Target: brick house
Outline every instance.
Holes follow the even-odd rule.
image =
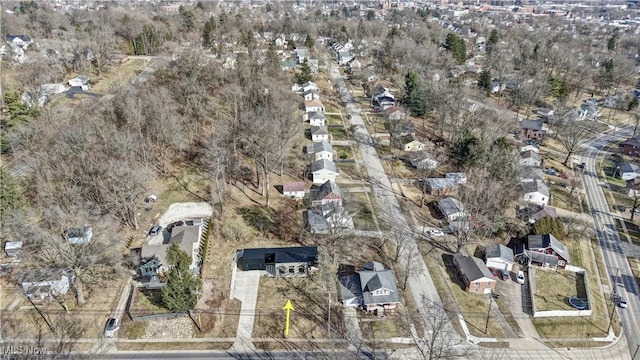
[[[488,294],[495,290],[496,282],[492,274],[482,260],[478,258],[457,253],[453,257],[453,264],[457,272],[460,276],[465,286],[465,290],[469,292],[481,294]]]

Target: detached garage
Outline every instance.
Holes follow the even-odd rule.
[[[513,250],[503,245],[499,244],[491,244],[486,247],[485,251],[486,265],[487,267],[499,270],[512,271],[512,267],[514,263],[514,255]]]

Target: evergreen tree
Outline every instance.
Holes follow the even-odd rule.
[[[463,64],[465,61],[467,56],[466,53],[466,46],[463,39],[458,37],[455,33],[451,32],[447,34],[445,41],[445,49],[451,52],[458,64]]]
[[[492,81],[491,73],[489,69],[485,69],[480,73],[478,81],[478,86],[486,91],[488,96],[491,93]]]
[[[368,10],[366,16],[366,20],[369,21],[375,20],[376,15],[374,10]]]
[[[192,30],[195,25],[195,17],[194,13],[190,10],[187,10],[182,4],[179,8],[179,13],[182,17],[183,25],[186,31],[189,32]]]
[[[4,167],[0,167],[0,222],[3,221],[8,211],[21,208],[24,204],[23,193],[22,189],[17,180],[7,173]]]
[[[405,104],[410,111],[413,116],[424,116],[427,111],[424,98],[425,94],[424,87],[418,75],[414,71],[409,71],[405,76]]]
[[[615,51],[615,50],[617,46],[617,37],[618,36],[614,35],[608,40],[607,45],[607,49],[610,51]]]
[[[180,249],[176,243],[170,245],[167,251],[167,260],[172,267],[166,275],[166,284],[162,288],[161,295],[164,306],[172,312],[184,312],[192,309],[196,306],[197,300],[197,296],[201,289],[202,285],[201,281],[189,268],[191,261],[190,256]]]
[[[307,82],[313,81],[313,77],[311,69],[308,63],[307,59],[305,59],[301,65],[299,71],[295,75],[296,82],[299,84],[303,84]]]
[[[205,22],[202,35],[202,46],[206,48],[211,46],[212,42],[212,38],[213,32],[215,29],[215,21],[213,17],[213,15],[209,20]]]
[[[314,46],[314,41],[310,34],[307,34],[306,38],[304,43],[307,48],[310,48]]]
[[[489,39],[487,40],[486,49],[486,53],[490,55],[495,46],[498,42],[498,33],[497,29],[493,29],[490,33]]]

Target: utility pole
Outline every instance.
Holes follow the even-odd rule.
[[[640,349],[640,344],[638,345],[637,345],[636,349],[633,355],[631,360],[635,360],[635,358],[637,354]]]
[[[617,297],[617,280],[619,272],[619,267],[616,272],[616,276],[615,281],[613,285],[612,298],[612,307],[609,316],[609,323],[607,331],[608,334],[610,330],[611,329],[613,317],[615,312],[615,305]]]
[[[327,330],[327,334],[328,338],[331,338],[331,298],[330,294],[332,293],[328,292],[328,315]]]
[[[486,334],[488,329],[488,323],[490,318],[491,306],[492,306],[493,294],[491,294],[489,307],[486,319],[486,321],[485,325],[484,334]]]

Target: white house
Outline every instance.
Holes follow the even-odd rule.
[[[486,264],[487,267],[490,268],[507,271],[508,272],[512,271],[512,269],[514,262],[514,254],[512,249],[505,246],[501,244],[492,244],[487,246],[485,250]]]
[[[527,202],[542,206],[547,206],[549,199],[549,189],[543,181],[539,180],[535,180],[533,181],[527,181],[521,182],[522,189],[523,193],[523,200]]]
[[[320,98],[320,94],[319,90],[315,89],[310,89],[306,91],[304,91],[303,96],[305,100],[319,100]]]
[[[19,48],[23,50],[26,50],[30,44],[31,45],[34,42],[33,39],[28,36],[24,35],[10,35],[10,34],[6,36],[6,41],[14,48]]]
[[[63,84],[43,84],[34,88],[26,90],[21,97],[21,101],[32,107],[36,106],[43,107],[50,97],[56,94],[62,93],[68,90]]]
[[[283,183],[283,196],[293,199],[304,199],[305,195],[305,183],[301,181],[294,182],[287,182]]]
[[[414,152],[409,156],[409,160],[412,166],[416,167],[418,169],[436,169],[438,162],[432,158],[430,154],[423,150]]]
[[[323,112],[319,112],[313,111],[314,112],[305,113],[303,116],[303,121],[309,121],[310,126],[325,126],[325,122],[326,120],[325,116]]]
[[[465,173],[458,172],[456,173],[446,173],[445,178],[448,179],[453,180],[456,184],[460,185],[464,185],[467,181],[467,177]]]
[[[312,82],[307,82],[303,84],[302,85],[301,89],[303,93],[312,89],[316,90],[320,90],[319,89],[316,83]]]
[[[329,131],[327,126],[311,126],[310,129],[311,137],[313,142],[317,142],[328,141],[330,140],[330,136]]]
[[[327,160],[334,161],[334,152],[331,143],[324,141],[316,142],[312,144],[307,146],[307,153],[311,155],[313,161],[325,159]]]
[[[89,85],[88,82],[89,80],[87,76],[83,75],[78,75],[68,81],[69,86],[74,87],[80,87],[85,91],[89,89]]]
[[[314,184],[323,184],[328,181],[331,180],[335,181],[336,178],[339,174],[339,170],[334,162],[326,159],[314,161],[311,164],[312,180]]]
[[[323,112],[325,111],[324,107],[322,103],[319,99],[316,99],[312,100],[305,100],[305,112]]]
[[[520,157],[519,164],[523,166],[530,166],[539,167],[541,164],[541,159],[540,155],[536,152],[529,150],[520,153]]]
[[[637,164],[626,163],[620,163],[616,168],[616,175],[620,177],[623,180],[627,181],[635,178],[640,176],[640,168]]]

